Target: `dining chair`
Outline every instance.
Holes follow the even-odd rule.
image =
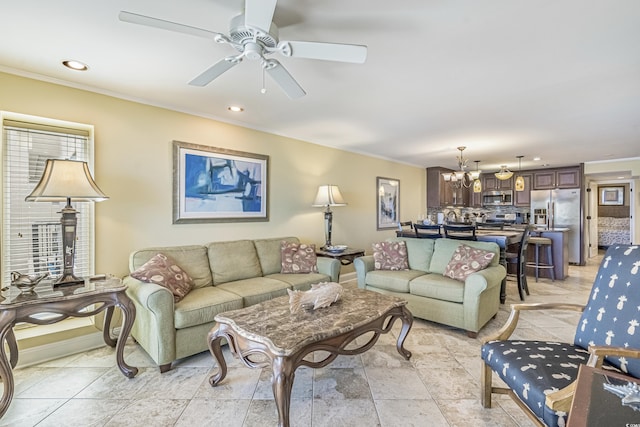
[[[529,225],[524,229],[516,251],[513,252],[505,251],[505,259],[508,264],[515,265],[516,271],[516,278],[520,300],[524,301],[526,295],[530,295],[529,291],[526,276],[527,250],[531,233],[535,226]]]
[[[416,238],[439,238],[443,237],[440,225],[427,225],[418,223],[414,223],[413,225],[415,232]]]
[[[468,240],[475,241],[477,240],[476,233],[476,227],[472,225],[450,225],[446,224],[443,226],[446,239],[447,238],[462,240]]]

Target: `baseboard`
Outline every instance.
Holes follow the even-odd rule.
[[[17,368],[26,367],[63,357],[105,346],[102,331],[97,332],[52,343],[25,349],[20,351]]]

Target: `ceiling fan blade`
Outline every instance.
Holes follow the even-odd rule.
[[[224,58],[213,65],[191,81],[190,80],[189,85],[196,86],[205,86],[231,68],[238,64],[241,60],[241,59],[230,57],[232,58]]]
[[[251,27],[258,28],[266,32],[269,32],[275,11],[277,0],[245,0],[245,25]]]
[[[283,47],[282,51],[283,55],[293,57],[355,63],[364,63],[367,56],[367,46],[362,45],[344,44],[316,42],[296,41],[281,42]]]
[[[121,11],[119,14],[120,21],[153,27],[157,28],[206,38],[213,39],[222,34],[199,28],[151,17],[125,11]]]
[[[266,65],[263,65],[270,76],[281,88],[287,95],[291,99],[295,99],[306,95],[306,93],[293,77],[290,74],[277,60],[271,59],[266,61]]]

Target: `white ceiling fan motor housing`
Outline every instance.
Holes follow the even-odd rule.
[[[277,26],[272,22],[268,32],[264,29],[248,27],[245,24],[245,14],[240,14],[231,19],[230,26],[229,36],[231,40],[239,45],[244,45],[248,42],[258,42],[263,46],[270,49],[276,49],[278,42],[278,35],[279,35]]]

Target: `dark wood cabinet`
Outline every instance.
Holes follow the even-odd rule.
[[[482,191],[508,190],[513,189],[513,177],[506,180],[500,180],[492,173],[481,175],[482,187]]]
[[[427,205],[429,208],[451,206],[469,206],[470,198],[470,189],[465,187],[456,189],[444,180],[442,173],[450,173],[454,170],[440,167],[431,167],[427,169]]]
[[[564,168],[534,171],[533,174],[533,190],[563,188],[579,188],[581,185],[581,179],[582,171],[581,167],[573,167],[569,168]]]
[[[529,173],[518,173],[513,177],[522,176],[524,183],[524,191],[515,191],[515,178],[514,181],[514,205],[518,207],[529,207],[531,200],[530,194],[532,187],[532,182],[533,174]]]

